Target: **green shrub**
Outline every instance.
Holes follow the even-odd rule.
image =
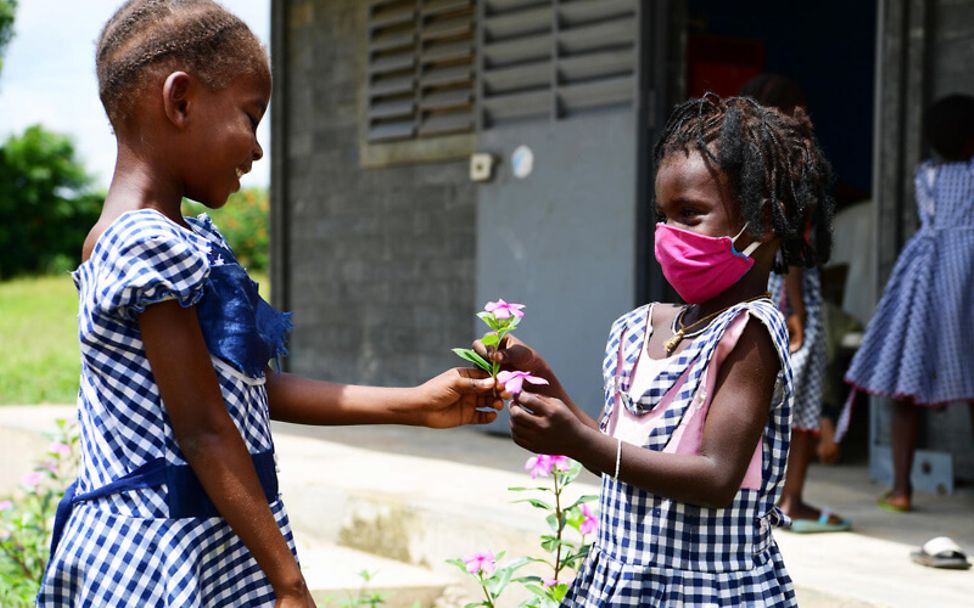
[[[204,212],[210,216],[233,250],[240,264],[250,272],[266,271],[269,263],[269,201],[266,189],[258,188],[248,188],[232,195],[224,206],[217,210],[211,210],[196,202],[185,200],[182,211],[184,215],[195,217]]]
[[[58,502],[64,493],[64,489],[76,475],[78,463],[78,436],[76,427],[58,419],[57,430],[45,458],[39,462],[32,472],[27,474],[13,495],[0,500],[0,607],[16,608],[33,606],[49,557],[49,546],[53,521]]]
[[[100,214],[103,196],[91,190],[91,179],[76,157],[73,144],[68,137],[48,131],[38,124],[27,128],[22,136],[11,136],[0,148],[0,280],[27,273],[55,272],[72,269],[80,262],[81,249],[86,235]]]

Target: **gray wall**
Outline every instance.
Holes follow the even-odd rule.
[[[354,0],[274,0],[274,59],[276,104],[275,110],[272,203],[273,256],[272,279],[275,303],[294,312],[295,329],[290,342],[289,370],[300,374],[345,382],[399,385],[415,383],[460,362],[449,349],[470,344],[474,307],[475,193],[467,178],[467,162],[457,161],[362,170],[359,155],[359,103],[364,74],[365,2]]]

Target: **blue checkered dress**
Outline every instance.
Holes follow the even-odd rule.
[[[956,401],[974,400],[974,232],[974,163],[974,159],[967,162],[939,163],[926,162],[917,169],[915,183],[921,228],[907,243],[900,254],[846,377],[856,388],[872,393],[911,399],[918,404],[935,404]]]
[[[735,306],[718,317],[708,329],[678,354],[639,400],[626,399],[634,363],[644,342],[647,307],[638,308],[617,320],[610,331],[603,371],[606,403],[602,430],[617,400],[634,413],[647,412],[673,389],[678,392],[643,446],[647,449],[663,451],[694,399],[705,399],[706,374],[712,356],[728,325],[740,314],[749,314],[767,326],[783,362],[762,439],[762,482],[759,490],[741,489],[729,507],[720,509],[700,507],[666,498],[603,475],[598,539],[562,605],[583,607],[664,606],[746,606],[781,607],[797,605],[793,587],[770,529],[783,520],[776,506],[784,480],[790,434],[792,383],[788,354],[788,336],[783,317],[771,301],[761,300]],[[674,389],[677,379],[686,376],[682,385]]]
[[[823,393],[827,362],[823,302],[822,298],[820,273],[818,268],[805,268],[803,272],[802,284],[803,298],[806,315],[802,346],[789,356],[793,372],[795,396],[792,418],[792,425],[794,429],[815,431],[819,430],[823,404]],[[772,298],[787,315],[789,307],[787,303],[784,275],[772,274],[768,289],[773,294]]]
[[[162,457],[168,464],[185,465],[146,358],[136,316],[150,304],[173,298],[186,307],[199,303],[213,266],[228,263],[226,243],[208,218],[186,218],[193,230],[183,228],[151,209],[124,213],[101,235],[90,258],[73,275],[80,298],[78,318],[82,361],[81,386],[78,400],[81,435],[79,493],[102,487],[149,461]],[[246,547],[221,517],[170,519],[164,486],[118,493],[79,504],[73,509],[44,579],[38,599],[38,606],[161,607],[274,606],[274,594],[265,576]],[[214,356],[213,361],[226,406],[252,455],[273,450],[263,374],[253,378]],[[279,497],[269,504],[282,532],[293,552],[293,539],[284,507]]]

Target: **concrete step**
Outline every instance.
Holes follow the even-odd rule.
[[[389,608],[407,608],[415,606],[433,606],[453,582],[450,578],[437,574],[429,570],[344,547],[328,544],[312,544],[299,540],[298,547],[301,564],[308,585],[319,606],[330,606],[345,605],[356,599],[371,597],[374,593],[383,599],[383,606]],[[363,578],[362,573],[368,573],[368,579]]]

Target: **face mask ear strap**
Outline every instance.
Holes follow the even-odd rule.
[[[746,256],[750,256],[762,243],[759,241],[754,241],[743,250],[742,254]]]

